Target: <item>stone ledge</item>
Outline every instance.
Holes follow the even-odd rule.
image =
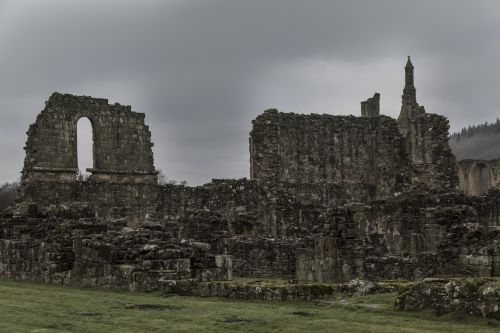
[[[391,293],[403,290],[408,282],[400,281],[372,282],[367,280],[356,279],[344,284],[328,283],[303,283],[276,279],[248,281],[244,278],[238,278],[234,281],[219,281],[216,279],[208,282],[194,279],[172,280],[160,280],[162,294],[177,294],[200,297],[224,297],[234,299],[247,299],[271,301],[308,301],[325,300],[340,295],[346,296]]]

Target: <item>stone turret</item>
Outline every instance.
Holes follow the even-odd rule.
[[[364,117],[372,117],[379,116],[380,114],[380,95],[379,93],[375,93],[373,97],[361,102],[361,116]]]
[[[408,55],[407,65],[406,63],[405,70],[405,86],[403,90],[403,94],[402,98],[404,103],[416,103],[416,89],[414,85],[414,67],[409,56]]]
[[[404,150],[412,166],[411,188],[413,189],[437,192],[450,191],[455,191],[458,183],[455,158],[451,151],[448,142],[448,135],[449,125],[448,120],[444,117],[436,114],[426,113],[424,107],[418,104],[416,98],[416,89],[414,83],[414,67],[409,56],[405,68],[405,85],[403,90],[401,110],[400,114],[397,120],[398,127],[404,141]]]
[[[419,106],[416,100],[416,89],[414,85],[414,67],[408,55],[408,60],[405,67],[405,86],[403,90],[401,111],[399,116],[397,120],[400,131],[403,134],[406,138],[411,130],[411,122],[419,116],[425,113],[425,110],[423,106]]]

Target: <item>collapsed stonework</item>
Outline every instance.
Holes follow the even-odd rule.
[[[495,279],[482,278],[474,280],[468,279],[437,279],[429,278],[409,286],[399,294],[395,304],[396,309],[409,311],[428,310],[434,311],[437,315],[441,315],[452,312],[490,318],[500,319],[500,286]]]
[[[211,254],[207,244],[177,239],[168,227],[148,222],[139,228],[128,228],[123,220],[103,224],[96,220],[94,211],[85,203],[75,203],[69,206],[52,207],[48,210],[43,211],[35,204],[19,207],[23,212],[17,211],[12,215],[1,215],[2,225],[0,245],[0,268],[3,277],[26,280],[70,285],[98,287],[123,290],[148,291],[159,289],[163,283],[173,280],[183,280],[200,282],[231,279],[231,257]]]
[[[417,104],[412,65],[408,58],[401,113],[397,120],[379,114],[379,94],[361,104],[363,116],[302,115],[268,110],[254,119],[250,139],[250,179],[221,179],[201,186],[161,185],[157,184],[148,127],[144,124],[144,114],[132,112],[130,107],[108,104],[106,100],[54,93],[28,132],[25,162],[17,204],[0,215],[0,276],[69,284],[145,290],[159,289],[161,285],[191,285],[204,281],[228,281],[234,275],[252,277],[280,277],[305,281],[346,281],[359,277],[375,280],[437,276],[500,276],[500,190],[491,190],[484,196],[472,197],[460,192],[457,163],[448,144],[448,121],[445,117],[428,113]],[[82,181],[76,178],[76,121],[87,116],[93,124],[95,165],[88,180]]]

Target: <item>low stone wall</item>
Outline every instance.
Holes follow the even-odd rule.
[[[40,252],[47,250],[38,248],[37,241],[43,242],[43,246],[55,246],[63,241],[60,257],[55,256],[47,265],[66,265],[66,256],[76,254],[73,243],[77,238],[73,233],[80,233],[99,243],[114,244],[114,237],[127,228],[142,229],[145,234],[139,243],[144,245],[158,237],[166,244],[180,244],[182,239],[209,244],[211,253],[233,255],[233,269],[237,276],[296,278],[301,281],[328,282],[343,282],[359,277],[372,280],[413,279],[436,276],[498,276],[500,267],[500,190],[492,191],[483,197],[469,197],[456,193],[447,194],[405,193],[393,198],[373,202],[369,205],[357,203],[328,207],[306,197],[298,197],[282,188],[260,188],[255,182],[244,180],[232,181],[217,181],[210,185],[194,188],[170,185],[163,187],[152,185],[142,185],[145,191],[162,189],[162,201],[166,206],[145,205],[156,212],[134,222],[121,207],[108,207],[113,216],[104,219],[93,202],[71,202],[56,204],[21,202],[3,217],[1,239],[20,248],[26,239]],[[267,234],[261,229],[269,220],[276,233]],[[113,196],[119,198],[119,186],[103,184],[102,189],[115,189]],[[269,193],[268,201],[253,198],[255,193]],[[242,205],[247,199],[263,205],[258,208]],[[9,251],[1,255],[7,260],[18,260]],[[218,194],[206,194],[216,185]],[[252,194],[243,195],[247,188]],[[178,196],[177,202],[168,201]],[[98,186],[91,183],[82,186]]]
[[[430,310],[440,315],[452,312],[458,312],[477,316],[500,319],[500,279],[484,278],[477,279],[470,278],[466,279],[426,279],[421,282],[412,284],[407,289],[400,293],[396,300],[395,307],[399,310],[411,311]]]
[[[310,300],[324,299],[336,294],[338,288],[334,285],[310,284],[293,284],[275,285],[263,283],[255,283],[249,284],[224,281],[210,282],[198,282],[194,280],[182,280],[178,281],[165,281],[162,285],[162,290],[164,294],[173,293],[192,296],[203,297],[225,297],[233,299],[249,299],[271,301],[287,301]]]
[[[232,261],[230,256],[213,254],[209,244],[174,238],[172,231],[166,226],[158,224],[143,224],[141,228],[132,229],[121,224],[119,220],[111,224],[100,224],[92,217],[94,213],[85,205],[67,210],[52,210],[47,218],[35,205],[30,205],[23,215],[0,216],[0,277],[77,286],[86,286],[135,291],[149,291],[159,289],[161,280],[193,279],[197,281],[230,280],[232,276]]]
[[[237,279],[234,281],[220,281],[202,282],[192,279],[188,279],[173,281],[162,280],[162,292],[164,295],[172,293],[200,297],[224,297],[234,299],[250,299],[270,301],[302,301],[323,300],[340,295],[348,297],[355,295],[357,296],[362,295],[398,292],[406,286],[407,282],[398,281],[378,282],[374,282],[358,278],[342,284],[327,283],[299,283],[291,281],[279,280],[273,280],[251,281],[243,282]]]

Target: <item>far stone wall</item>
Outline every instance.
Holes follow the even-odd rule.
[[[404,144],[395,120],[385,116],[364,117],[321,115],[302,115],[290,113],[281,113],[276,110],[268,110],[253,120],[253,128],[250,134],[250,150],[251,178],[261,182],[328,185],[334,184],[346,189],[344,194],[346,199],[359,200],[365,197],[367,201],[384,197],[402,190],[408,180],[410,167],[404,152]]]
[[[500,181],[500,159],[492,160],[478,160],[466,159],[458,162],[458,171],[460,190],[468,195],[477,196],[482,195],[490,189],[493,188],[498,188]]]

